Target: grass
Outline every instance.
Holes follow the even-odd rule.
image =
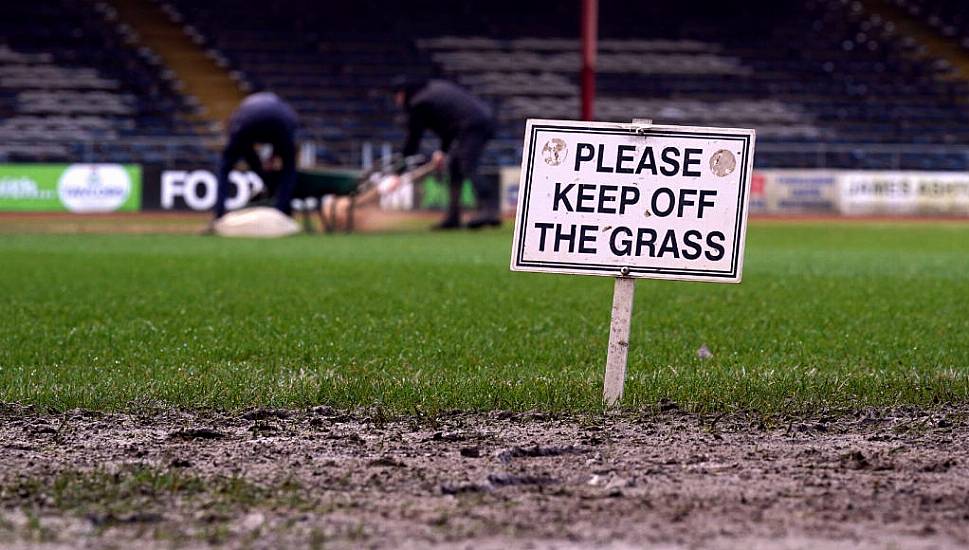
[[[308,236],[276,241],[227,240],[183,235],[4,235],[0,241],[0,400],[58,410],[73,408],[120,410],[154,405],[235,410],[255,406],[299,407],[320,404],[373,407],[393,413],[434,413],[444,409],[584,411],[599,409],[612,287],[610,278],[509,273],[510,231],[484,233]],[[969,224],[751,223],[742,285],[638,281],[624,405],[636,409],[667,398],[694,410],[756,409],[767,412],[907,404],[928,405],[969,399]],[[714,358],[700,361],[695,350],[706,343]]]
[[[88,520],[98,532],[117,526],[130,525],[149,532],[155,539],[167,539],[179,546],[185,545],[191,538],[202,538],[213,544],[222,543],[228,537],[231,519],[243,511],[256,508],[306,511],[321,505],[304,498],[302,487],[292,480],[271,485],[260,485],[236,476],[199,476],[185,471],[156,468],[139,464],[128,464],[116,469],[65,470],[49,476],[20,476],[0,485],[0,504],[14,505],[28,515],[25,531],[29,539],[39,543],[56,541],[58,533],[42,523],[41,518],[50,515],[50,511],[65,512]],[[200,529],[186,529],[185,519],[172,515],[172,510],[188,508],[194,519],[203,521]],[[16,526],[0,524],[0,534],[16,531]]]
[[[177,470],[163,470],[133,463],[114,471],[97,469],[92,471],[70,470],[63,471],[52,477],[22,477],[0,486],[0,502],[7,501],[29,504],[38,508],[49,507],[58,510],[84,512],[115,520],[134,513],[158,516],[175,499],[202,498],[207,509],[218,512],[237,507],[251,507],[268,504],[287,505],[301,503],[294,495],[300,488],[291,481],[272,488],[259,486],[241,477],[203,477]]]

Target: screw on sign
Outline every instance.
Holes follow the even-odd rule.
[[[608,276],[616,277],[604,387],[604,403],[615,406],[623,394],[635,278],[732,283],[741,282],[755,137],[755,130],[745,129],[653,125],[649,120],[635,120],[630,124],[545,120],[529,120],[526,126],[522,170],[510,269],[520,271]]]

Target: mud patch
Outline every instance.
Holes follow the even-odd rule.
[[[860,411],[846,415],[767,419],[754,415],[694,416],[671,406],[657,406],[664,412],[615,416],[554,416],[542,414],[460,414],[391,420],[321,407],[310,411],[253,410],[236,416],[168,411],[150,415],[104,414],[76,411],[54,415],[0,404],[0,546],[45,543],[57,545],[168,547],[175,545],[382,547],[475,546],[581,547],[608,544],[614,547],[761,547],[959,548],[969,546],[969,407]]]

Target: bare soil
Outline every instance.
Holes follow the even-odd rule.
[[[683,412],[670,402],[649,412],[600,416],[555,416],[536,413],[458,413],[432,418],[391,418],[319,407],[308,411],[257,410],[235,415],[170,411],[136,414],[105,414],[80,411],[46,415],[17,405],[0,405],[0,547],[251,547],[372,547],[577,548],[581,547],[738,548],[966,548],[969,542],[969,407],[861,411],[833,416],[766,418],[753,414],[702,416]]]

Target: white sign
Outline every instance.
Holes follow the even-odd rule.
[[[72,213],[95,213],[112,212],[123,205],[131,192],[131,184],[129,176],[123,165],[117,164],[72,164],[64,171],[58,182],[57,192],[62,204]]]
[[[546,120],[529,120],[526,127],[522,170],[511,264],[511,270],[737,283],[741,280],[755,135],[755,130]]]
[[[969,213],[969,174],[958,172],[873,171],[854,171],[841,173],[839,177],[840,199],[840,211],[847,215],[964,215]]]
[[[206,170],[185,171],[181,170],[165,170],[161,176],[161,191],[160,204],[162,209],[167,210],[176,208],[175,198],[181,198],[189,209],[197,211],[205,211],[213,208],[217,199],[218,178],[215,174]],[[236,188],[235,194],[227,197],[225,205],[227,210],[236,210],[247,205],[251,197],[256,195],[264,189],[264,184],[255,172],[242,172],[233,170],[229,175],[229,183]]]

